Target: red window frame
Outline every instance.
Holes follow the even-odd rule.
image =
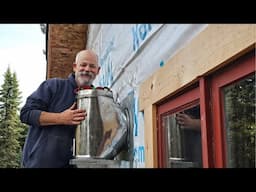
[[[220,168],[226,167],[226,153],[225,138],[224,121],[223,100],[222,101],[223,96],[221,90],[224,87],[239,81],[249,75],[255,72],[255,49],[232,63],[226,68],[217,73],[212,76],[211,84],[212,92],[212,118],[215,121],[212,121],[213,131],[214,132],[213,137],[215,141],[213,146],[215,150],[215,157],[214,161],[215,167]]]
[[[199,85],[195,88],[184,91],[183,89],[183,94],[173,96],[157,105],[157,142],[158,148],[157,152],[158,158],[158,167],[162,168],[167,166],[166,158],[166,144],[164,129],[162,125],[162,117],[167,114],[171,114],[200,102],[201,127],[202,149],[202,159],[204,168],[213,167],[221,168],[226,166],[226,146],[224,145],[225,141],[225,133],[222,127],[224,127],[223,114],[222,108],[223,104],[221,92],[221,88],[240,80],[245,77],[255,72],[255,48],[253,50],[232,62],[227,66],[209,75],[205,76],[199,78]]]
[[[167,167],[166,156],[166,151],[167,151],[165,143],[166,143],[166,140],[164,136],[166,134],[162,125],[162,117],[165,115],[169,114],[174,113],[188,107],[192,106],[196,104],[199,104],[199,96],[200,92],[199,91],[199,87],[196,87],[173,99],[165,103],[161,104],[157,106],[157,127],[158,125],[157,132],[157,143],[159,147],[158,148],[158,166],[159,168],[163,168]]]

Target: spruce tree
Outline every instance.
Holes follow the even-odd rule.
[[[20,95],[18,82],[16,77],[16,73],[11,73],[9,66],[7,70],[4,74],[4,82],[0,90],[0,168],[13,168],[20,167],[21,149],[21,141],[22,137],[21,133],[24,131],[24,127],[20,121],[18,111],[19,113],[19,108],[21,97]]]

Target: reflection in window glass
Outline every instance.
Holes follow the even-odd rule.
[[[255,152],[256,154],[255,143],[256,128],[255,119],[255,73],[249,77],[227,87],[223,88],[224,102],[225,123],[227,148],[227,167],[238,168],[248,168],[255,167]]]
[[[184,168],[191,167],[202,167],[201,140],[200,116],[200,110],[199,105],[174,114],[167,115],[163,118],[163,122],[167,135],[168,162],[168,167]]]

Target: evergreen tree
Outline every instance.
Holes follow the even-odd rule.
[[[21,147],[22,131],[24,131],[24,127],[19,119],[19,114],[18,114],[21,97],[20,95],[18,82],[16,77],[16,73],[11,73],[9,66],[4,75],[4,82],[0,90],[0,167],[7,168],[11,168],[20,167]]]

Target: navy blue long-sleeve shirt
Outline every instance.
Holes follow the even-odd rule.
[[[72,144],[75,133],[76,126],[66,125],[58,125],[40,126],[39,122],[39,118],[42,111],[51,112],[61,112],[69,108],[76,100],[76,95],[74,91],[77,87],[75,80],[74,74],[70,74],[67,79],[54,78],[46,80],[39,86],[37,90],[28,97],[25,104],[21,110],[20,118],[23,123],[30,125],[28,133],[23,150],[22,161],[23,166],[29,168],[39,168],[43,167],[48,168],[48,167],[57,168],[66,167],[69,165],[69,161],[72,157]]]

